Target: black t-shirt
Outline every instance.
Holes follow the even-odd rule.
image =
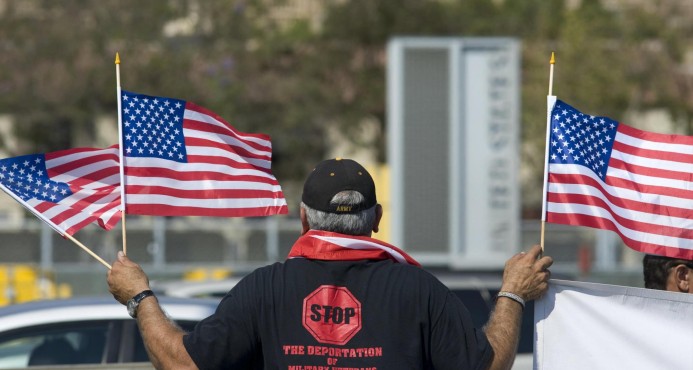
[[[435,278],[423,269],[390,261],[320,261],[297,258],[258,269],[243,279],[225,296],[214,314],[201,322],[183,340],[187,351],[200,369],[278,369],[285,370],[398,369],[487,369],[493,353],[484,333],[473,326],[469,313],[460,300]]]

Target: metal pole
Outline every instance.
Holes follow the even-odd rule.
[[[608,230],[596,230],[596,241],[595,245],[596,253],[596,265],[599,271],[614,271],[617,262],[616,253],[617,252],[616,245],[616,234]]]
[[[275,262],[279,260],[279,228],[278,221],[277,217],[266,217],[266,227],[267,249],[267,256],[269,262]]]
[[[153,260],[154,267],[158,269],[164,269],[166,262],[166,217],[154,217],[153,224],[153,237],[154,241]]]
[[[53,245],[52,234],[53,232],[49,225],[45,223],[41,223],[41,231],[40,242],[41,248],[40,267],[43,272],[47,271],[52,270],[53,266]]]

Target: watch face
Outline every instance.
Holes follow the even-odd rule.
[[[129,315],[134,318],[135,316],[137,303],[133,300],[135,299],[130,299],[127,303],[127,307]]]

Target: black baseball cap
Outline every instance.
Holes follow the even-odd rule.
[[[303,203],[313,209],[330,213],[356,213],[371,208],[377,204],[376,194],[374,181],[366,169],[354,160],[337,158],[321,161],[309,175],[305,182],[302,197]],[[337,193],[349,190],[358,191],[365,199],[360,205],[347,205],[331,204],[332,199]]]

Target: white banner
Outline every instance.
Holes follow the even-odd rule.
[[[629,370],[678,369],[693,369],[693,294],[677,293],[648,289],[569,281],[551,280],[547,294],[535,303],[535,331],[534,370],[603,370],[625,369]]]

